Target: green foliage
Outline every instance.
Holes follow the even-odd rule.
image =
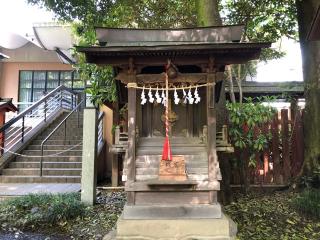
[[[26,0],[31,4],[38,5],[54,12],[57,18],[62,21],[73,22],[74,28],[74,33],[78,45],[83,46],[94,45],[96,42],[94,26],[140,28],[161,28],[184,27],[194,27],[197,22],[197,14],[195,1],[175,0],[137,0],[133,1],[123,0],[103,0],[99,1],[91,0],[85,1],[63,0]],[[225,0],[220,2],[219,10],[224,19],[223,24],[237,24],[241,23],[245,24],[245,32],[242,41],[254,41],[252,42],[265,41],[276,42],[283,36],[297,39],[297,33],[296,10],[294,0],[285,0],[281,1],[275,0]],[[255,69],[255,64],[247,64],[239,69],[241,70],[234,74],[239,82],[244,79],[247,74],[254,75]],[[97,106],[104,101],[101,97],[107,97],[105,100],[115,100],[115,91],[108,91],[108,94],[99,92],[97,89],[91,91],[99,96],[93,100]],[[265,49],[262,56],[264,60],[281,57],[284,53],[278,50]],[[88,76],[92,71],[93,67],[86,67],[84,58],[75,53],[79,59],[76,68],[85,71],[89,69]],[[114,78],[103,79],[103,84],[97,82],[96,86],[113,85]],[[90,80],[97,81],[98,77]],[[100,70],[100,74],[104,70]],[[85,81],[89,79],[82,79]]]
[[[295,198],[292,200],[292,204],[295,209],[300,212],[307,215],[315,217],[319,219],[320,219],[320,190],[318,189],[308,189],[310,188],[306,189]]]
[[[226,0],[222,2],[222,14],[225,18],[225,24],[237,24],[241,23],[245,24],[245,31],[244,40],[254,42],[275,42],[279,40],[284,36],[297,40],[298,38],[298,32],[296,10],[295,0],[284,0],[280,1],[276,0]],[[266,60],[281,57],[285,54],[278,50],[270,49],[263,50],[262,59]]]
[[[27,0],[31,4],[36,4],[54,12],[57,18],[62,21],[73,22],[73,34],[79,46],[88,46],[96,44],[96,39],[94,26],[113,27],[124,27],[157,28],[182,27],[188,27],[195,26],[196,20],[194,1],[174,0],[137,0],[133,1],[123,0],[116,0],[118,1],[108,0],[97,1],[91,0],[86,1],[54,0]],[[113,77],[108,67],[95,67],[94,65],[86,63],[84,56],[74,51],[74,55],[78,59],[77,63],[74,67],[82,73],[81,78],[85,81],[91,82],[91,87],[87,91],[91,96],[91,100],[96,107],[100,105],[105,101],[116,101],[116,91]]]
[[[80,201],[80,195],[76,193],[72,193],[70,194],[59,194],[55,195],[49,194],[32,194],[12,199],[7,201],[0,204],[0,224],[3,223],[12,224],[15,226],[29,227],[32,226],[40,226],[44,223],[49,224],[53,224],[61,222],[81,216],[85,214],[85,207]]]
[[[318,219],[311,218],[292,208],[291,199],[295,199],[298,194],[293,192],[275,192],[277,193],[252,194],[245,196],[238,196],[237,201],[225,207],[225,211],[237,224],[238,230],[237,239],[244,240],[303,240],[320,239],[320,220]]]
[[[116,100],[116,88],[114,80],[113,72],[111,67],[101,67],[94,64],[89,64],[83,63],[79,69],[80,75],[83,79],[87,79],[88,85],[86,91],[86,93],[90,94],[90,98],[93,104],[97,107],[102,104],[106,101],[113,102]]]
[[[235,146],[241,149],[247,149],[250,154],[249,165],[254,166],[256,165],[255,158],[255,154],[262,151],[266,147],[272,136],[269,131],[264,133],[263,128],[264,124],[271,120],[274,116],[275,112],[275,109],[267,105],[263,105],[262,102],[268,99],[259,99],[254,103],[252,98],[245,98],[246,103],[227,103],[226,106],[229,112],[229,116],[230,124],[229,134]]]

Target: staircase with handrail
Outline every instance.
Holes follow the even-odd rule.
[[[82,115],[81,108],[84,102],[80,100],[77,94],[63,86],[59,86],[31,106],[20,113],[0,128],[0,133],[4,133],[4,139],[0,139],[0,146],[2,154],[0,152],[0,183],[41,183],[45,182],[58,183],[77,183],[81,181],[82,138]]]

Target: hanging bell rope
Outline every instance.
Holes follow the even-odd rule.
[[[168,62],[166,66],[165,67],[165,79],[166,91],[165,98],[166,96],[165,105],[165,135],[166,133],[163,149],[162,156],[162,160],[169,161],[173,160],[172,159],[172,155],[170,143],[169,138],[169,95],[168,90],[169,86],[168,79],[168,70],[170,66],[170,60],[168,60]]]

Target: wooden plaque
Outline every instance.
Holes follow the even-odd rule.
[[[185,161],[184,156],[180,155],[173,156],[173,159],[170,161],[160,160],[159,175],[159,180],[178,180],[183,181],[187,179],[186,172]]]

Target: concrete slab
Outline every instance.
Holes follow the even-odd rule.
[[[81,184],[72,183],[68,184],[46,183],[47,184],[39,183],[20,183],[22,184],[16,183],[0,183],[0,198],[17,196],[21,196],[30,194],[43,193],[54,193],[52,194],[62,193],[79,192],[81,188]]]

